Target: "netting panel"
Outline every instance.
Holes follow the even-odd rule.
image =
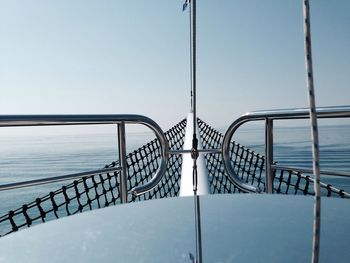
[[[96,208],[105,207],[119,202],[119,173],[115,172],[116,173],[108,173],[90,177],[84,177],[60,188],[60,189],[51,192],[47,195],[36,199],[36,200],[26,204],[19,208],[10,211],[6,214],[0,217],[0,227],[1,235],[7,234],[18,230],[25,227],[29,227],[40,222],[44,222],[49,219],[61,217],[78,213]],[[11,225],[11,229],[8,228],[8,221]]]
[[[94,176],[84,177],[60,188],[48,194],[7,213],[0,217],[0,236],[49,220],[75,214],[85,211],[117,204],[120,203],[119,182],[120,175],[118,171],[113,173],[107,173]],[[145,184],[152,178],[159,165],[160,147],[158,140],[155,139],[136,150],[126,156],[127,163],[128,189],[129,190],[136,186]],[[178,195],[180,186],[179,181],[180,177],[182,160],[181,156],[175,155],[170,155],[166,173],[157,187],[151,191],[143,195],[139,196],[136,200],[145,200],[154,198],[171,197]],[[182,121],[166,132],[165,135],[168,141],[170,149],[174,150],[178,150],[182,148],[184,138],[186,123],[186,119]],[[104,167],[106,168],[119,167],[119,162],[114,162]],[[135,201],[129,196],[129,202]]]
[[[114,205],[120,203],[119,183],[119,171],[81,178],[48,194],[7,213],[0,217],[0,235],[4,235],[41,222],[98,208]],[[126,156],[127,166],[128,192],[135,186],[143,185],[151,179],[159,166],[160,154],[160,146],[158,140],[153,140]],[[233,141],[229,149],[232,167],[242,181],[265,190],[265,157]],[[129,195],[129,202],[159,198],[178,196],[180,187],[180,177],[182,161],[181,155],[170,155],[166,173],[160,182],[153,190],[134,199]],[[313,178],[295,171],[274,169],[274,187],[275,193],[284,194],[294,194],[313,195]],[[221,154],[205,154],[209,177],[210,189],[211,193],[236,193],[241,191],[229,180],[225,171]],[[198,122],[203,147],[207,149],[216,149],[221,147],[223,135],[199,119]],[[183,120],[165,133],[171,150],[179,150],[183,147],[186,124],[186,120]],[[348,198],[349,194],[328,184],[321,183],[321,191],[324,196],[335,196]],[[104,168],[119,167],[118,162],[113,162]]]
[[[263,188],[265,187],[263,177],[264,157],[254,152],[235,142],[232,142],[229,149],[232,166],[234,170],[245,183]],[[216,153],[214,154],[206,154],[205,156],[207,168],[208,168],[210,189],[212,194],[217,193],[235,193],[240,191],[228,178],[224,166],[221,153]],[[198,118],[198,123],[200,134],[202,140],[203,148],[209,149],[214,148],[216,149],[221,147],[223,139],[223,134],[213,128]]]
[[[265,157],[233,141],[230,146],[230,154],[231,162],[235,172],[239,175],[240,179],[244,182],[259,188],[265,191],[265,171],[264,169]],[[275,193],[284,194],[293,194],[314,195],[314,178],[292,170],[273,169],[274,179],[274,187]],[[212,193],[233,193],[238,191],[234,184],[230,182],[225,172],[221,154],[206,154],[206,164],[209,171],[209,176],[210,188]],[[220,148],[223,140],[223,135],[199,119],[198,122],[200,133],[204,148]],[[321,183],[321,193],[325,196],[333,196],[345,198],[349,198],[349,194],[344,191],[329,184]]]
[[[150,180],[159,166],[160,150],[158,140],[154,140],[136,151],[132,152],[127,160],[128,166],[128,191],[137,186],[143,185]],[[179,196],[180,182],[182,159],[181,155],[170,155],[168,161],[167,170],[161,181],[159,183],[154,189],[144,194],[139,196],[135,199],[131,195],[127,198],[130,202],[135,201],[146,200],[158,198]],[[165,136],[169,144],[169,148],[172,150],[179,150],[183,147],[186,124],[186,120],[184,120],[166,132]]]

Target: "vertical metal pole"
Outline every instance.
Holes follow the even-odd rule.
[[[193,101],[192,105],[193,115],[193,133],[192,148],[193,170],[193,182],[195,213],[196,242],[196,263],[202,263],[202,252],[201,229],[200,210],[200,206],[199,197],[197,194],[197,182],[198,178],[197,171],[198,146],[198,141],[196,132],[197,128],[197,118],[196,95],[196,0],[191,0],[190,3],[191,3],[192,31],[191,37],[192,43],[192,78]]]
[[[273,171],[272,167],[273,163],[273,120],[268,118],[266,119],[265,130],[265,160],[266,180],[266,193],[272,194],[273,192]]]
[[[193,72],[192,63],[193,63],[192,60],[192,6],[193,5],[189,4],[189,14],[190,36],[190,83],[191,89],[190,93],[191,99],[191,110],[192,114],[194,112],[193,97],[193,79],[192,70]]]
[[[118,124],[118,141],[119,159],[119,163],[121,167],[120,176],[120,191],[121,203],[127,203],[127,185],[126,164],[126,149],[125,128],[125,122],[122,122]]]
[[[202,250],[201,231],[201,224],[200,205],[200,200],[198,195],[195,195],[194,198],[195,212],[196,230],[196,238],[197,242],[196,251],[196,261],[197,263],[201,263],[203,262],[202,257]]]
[[[191,7],[192,27],[192,82],[193,98],[192,96],[193,101],[192,105],[193,113],[193,130],[195,134],[196,132],[197,117],[196,96],[196,46],[196,0],[192,0],[191,3]]]

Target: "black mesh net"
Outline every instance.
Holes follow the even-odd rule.
[[[261,190],[265,190],[265,171],[264,167],[265,157],[233,141],[230,146],[230,156],[233,168],[243,182],[260,188]],[[274,189],[276,193],[283,194],[293,194],[314,195],[314,178],[292,170],[280,169],[274,169]],[[239,191],[235,186],[228,178],[225,171],[221,154],[206,154],[205,158],[207,167],[209,172],[209,180],[211,193],[234,193]],[[223,135],[200,119],[198,121],[200,134],[204,148],[208,149],[213,148],[220,148],[223,140]],[[324,196],[333,196],[345,198],[350,198],[350,194],[329,184],[321,183],[321,191]]]
[[[120,203],[119,183],[119,170],[118,172],[106,173],[82,178],[62,187],[61,188],[20,207],[0,217],[0,236],[5,235],[26,227],[49,220],[79,213],[85,211],[117,204]],[[142,185],[149,181],[153,176],[158,167],[160,158],[160,146],[158,140],[154,139],[140,148],[127,155],[127,169],[128,183],[127,187],[129,192],[135,186]],[[160,183],[151,191],[138,197],[134,200],[131,195],[127,198],[130,202],[155,198],[173,197],[178,195],[180,186],[179,182],[181,170],[182,158],[180,155],[170,155],[168,162],[167,170]],[[186,124],[186,120],[183,120],[165,133],[170,149],[174,150],[178,150],[182,148],[184,137]],[[118,162],[114,162],[104,167],[106,168],[119,167]]]
[[[264,180],[262,180],[262,175],[264,164],[264,157],[254,152],[235,142],[232,142],[230,149],[231,159],[234,170],[240,177],[246,183],[264,188]],[[209,175],[209,181],[211,193],[232,193],[241,192],[228,178],[224,166],[221,153],[211,153],[205,155],[206,163]],[[208,149],[215,148],[213,149],[221,148],[223,138],[223,134],[218,131],[199,119],[198,124],[203,147],[203,148]]]
[[[158,168],[160,157],[160,146],[158,140],[156,139],[127,155],[128,192],[134,187],[141,185],[143,185],[151,179]],[[151,199],[167,197],[174,197],[178,195],[180,187],[180,180],[182,160],[181,155],[170,155],[168,161],[167,170],[161,181],[159,183],[154,189],[144,194],[139,196],[135,200],[131,195],[127,196],[129,201],[147,200]],[[186,120],[183,120],[164,134],[169,144],[169,148],[172,150],[179,150],[183,147],[186,124]]]
[[[81,178],[48,194],[7,213],[0,217],[0,235],[5,235],[26,227],[53,219],[75,214],[85,211],[114,205],[120,203],[119,182],[119,171]],[[133,187],[146,184],[153,176],[159,166],[160,156],[160,143],[155,139],[127,155],[127,175],[128,183],[127,188],[129,192]],[[233,141],[230,145],[230,156],[233,168],[243,182],[258,187],[265,191],[265,172],[264,167],[265,157]],[[166,172],[159,184],[152,190],[134,199],[130,194],[128,198],[129,202],[167,197],[173,197],[178,196],[180,187],[180,177],[182,161],[181,155],[170,155]],[[285,194],[293,194],[314,195],[313,186],[314,180],[308,176],[292,170],[274,170],[274,188],[276,193]],[[241,191],[228,179],[220,152],[215,154],[206,154],[205,157],[209,175],[210,190],[212,194],[219,193],[237,193]],[[205,149],[216,149],[221,148],[223,138],[222,134],[199,119],[198,121],[201,140]],[[186,124],[186,120],[183,120],[165,133],[171,150],[179,150],[183,147]],[[321,183],[321,189],[324,196],[350,197],[349,193],[327,184]],[[108,168],[119,167],[118,162],[114,162],[104,167]]]

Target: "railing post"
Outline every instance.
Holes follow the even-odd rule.
[[[265,160],[266,180],[266,184],[265,189],[266,187],[266,193],[272,194],[273,192],[273,171],[272,167],[273,163],[273,119],[269,118],[266,118],[265,131]]]
[[[119,188],[120,193],[121,203],[127,203],[127,184],[126,163],[126,149],[125,128],[125,122],[120,122],[118,125],[118,141],[119,159],[119,163],[121,168],[120,175],[120,190]]]

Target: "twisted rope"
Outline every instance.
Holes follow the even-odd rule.
[[[304,0],[303,3],[304,27],[304,35],[305,39],[304,43],[305,47],[305,60],[307,75],[307,83],[309,103],[311,124],[312,149],[313,159],[313,171],[315,180],[314,187],[315,197],[314,210],[313,233],[313,239],[312,262],[317,263],[319,259],[320,231],[320,218],[321,208],[320,187],[320,183],[319,148],[318,131],[317,122],[316,107],[313,76],[312,56],[311,41],[310,18],[310,5],[309,0]]]

